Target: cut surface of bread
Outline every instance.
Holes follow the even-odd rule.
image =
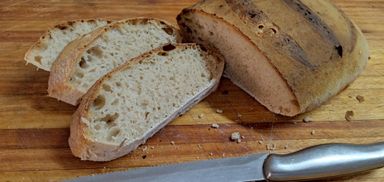
[[[172,120],[185,112],[216,89],[224,68],[224,61],[203,50],[195,44],[170,44],[147,53],[133,59],[116,68],[98,81],[83,98],[78,109],[74,115],[71,125],[71,131],[69,142],[73,154],[83,160],[102,161],[108,161],[123,156],[136,148]]]
[[[223,55],[226,62],[226,67],[224,75],[228,77],[237,85],[252,96],[272,112],[287,116],[294,116],[315,108],[342,90],[360,74],[366,66],[369,54],[367,42],[357,26],[328,0],[318,1],[308,1],[300,0],[290,1],[284,0],[268,1],[246,0],[206,0],[201,1],[189,8],[184,9],[177,18],[183,36],[187,42],[195,42],[218,51]]]
[[[49,80],[48,89],[49,96],[53,97],[73,105],[77,104],[79,100],[98,79],[111,70],[132,58],[158,47],[170,43],[175,43],[181,41],[178,31],[172,26],[160,20],[144,18],[135,18],[113,23],[103,29],[99,29],[83,37],[72,42],[67,46],[59,57],[54,63],[52,69]]]
[[[61,24],[55,26],[42,35],[38,41],[29,49],[25,55],[25,61],[34,65],[37,67],[46,71],[50,71],[52,65],[67,44],[76,39],[96,29],[107,25],[110,21],[99,19],[93,20],[79,20],[71,21]]]

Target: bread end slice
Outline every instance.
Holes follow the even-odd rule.
[[[108,20],[98,19],[90,19],[88,20],[79,20],[69,21],[55,26],[43,34],[36,43],[34,43],[26,53],[24,59],[27,63],[31,63],[37,67],[46,71],[50,71],[51,67],[53,63],[67,44],[76,39],[100,27],[102,27],[112,22]]]
[[[188,110],[207,96],[216,89],[224,68],[224,62],[212,54],[204,51],[194,44],[176,44],[165,46],[144,54],[116,68],[97,82],[83,98],[78,109],[74,115],[71,125],[71,132],[69,143],[73,154],[83,160],[100,161],[109,161],[127,154],[135,149],[171,121]]]

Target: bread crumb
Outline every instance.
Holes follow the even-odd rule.
[[[241,139],[245,139],[245,136],[241,136]]]
[[[238,113],[237,112],[237,117],[240,118],[242,117],[242,114]]]
[[[241,141],[241,136],[239,132],[236,132],[232,133],[230,138],[232,141],[236,141],[238,143],[242,142]]]
[[[175,142],[173,141],[171,141],[171,145],[175,145]]]
[[[156,147],[152,146],[149,148],[153,149]]]
[[[267,144],[266,147],[267,150],[272,150],[272,151],[276,149],[276,145],[274,144]]]
[[[311,135],[315,135],[315,130],[312,130],[311,133]]]
[[[211,128],[215,128],[216,129],[220,127],[217,123],[215,123],[211,125]]]
[[[222,153],[222,157],[225,157],[225,153]]]
[[[142,149],[143,153],[144,152],[149,148],[146,146],[144,146]]]
[[[312,119],[308,116],[307,116],[303,118],[303,122],[306,123],[312,122]]]
[[[359,95],[355,97],[357,98],[355,99],[357,99],[359,103],[361,103],[365,101],[364,97],[360,95]]]
[[[284,149],[288,149],[288,145],[287,143],[284,147]]]
[[[216,113],[222,114],[223,112],[224,111],[220,109],[216,109]]]
[[[258,142],[259,144],[263,144],[263,141],[259,140]]]
[[[200,119],[202,119],[204,116],[204,114],[199,114],[198,117]]]
[[[351,121],[354,115],[354,112],[352,111],[347,111],[345,115],[345,119],[348,121]]]
[[[213,156],[213,153],[211,152],[208,154],[211,156]]]
[[[200,149],[204,148],[202,147],[201,144],[199,144],[196,146]]]

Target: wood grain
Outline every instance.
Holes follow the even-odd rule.
[[[26,51],[48,27],[67,20],[95,18],[120,19],[139,16],[147,16],[165,19],[174,24],[176,23],[175,18],[182,8],[193,4],[196,0],[132,0],[128,1],[112,0],[79,1],[71,0],[54,0],[50,1],[38,0],[3,0],[0,4],[0,181],[55,181],[72,178],[78,176],[124,170],[131,168],[178,162],[235,156],[267,151],[266,145],[274,143],[277,148],[272,152],[281,153],[291,152],[312,145],[332,142],[365,143],[384,141],[384,0],[333,0],[362,30],[368,39],[371,50],[371,59],[364,73],[345,90],[319,108],[309,113],[293,118],[286,118],[272,114],[225,78],[217,91],[187,113],[167,126],[137,150],[123,158],[110,162],[103,163],[85,162],[72,156],[68,147],[67,140],[69,134],[68,127],[72,114],[76,108],[46,96],[48,73],[35,68],[31,65],[26,66],[23,57]],[[336,179],[336,181],[384,181],[384,168],[349,177]],[[239,131],[245,138],[240,144],[229,141],[230,133]],[[345,120],[345,111],[354,111],[355,115],[350,123]],[[313,122],[303,124],[302,119],[308,115]],[[211,123],[220,123],[220,129],[210,128]],[[360,95],[366,100],[361,103],[355,98]],[[216,109],[223,109],[223,114],[216,113]],[[203,118],[197,117],[203,113]],[[172,140],[176,145],[171,145]]]

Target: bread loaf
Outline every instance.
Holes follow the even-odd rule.
[[[29,49],[25,55],[25,61],[32,64],[41,69],[48,71],[50,71],[52,65],[67,44],[72,41],[96,29],[107,25],[110,21],[99,19],[93,20],[81,20],[71,21],[61,24],[57,25],[53,28],[49,30],[41,36],[39,40]]]
[[[181,38],[177,29],[161,20],[142,18],[135,18],[113,23],[101,29],[96,30],[70,43],[63,51],[57,60],[53,64],[51,73],[49,79],[48,90],[49,96],[53,97],[73,105],[77,104],[79,100],[97,80],[114,68],[134,57],[158,47],[166,44],[179,42]]]
[[[69,143],[73,154],[83,160],[102,161],[108,161],[123,156],[136,148],[172,120],[185,112],[191,107],[203,99],[217,87],[224,67],[224,62],[212,55],[204,51],[194,44],[180,44],[176,45],[168,45],[144,54],[116,68],[98,81],[83,98],[80,105],[73,118],[71,125]]]
[[[271,111],[282,115],[293,116],[311,110],[338,93],[355,79],[363,70],[367,63],[369,54],[367,42],[362,33],[354,23],[328,0],[275,0],[271,1],[247,0],[205,0],[199,2],[191,7],[183,10],[177,18],[182,33],[188,42],[196,42],[219,52],[224,56],[226,63],[225,75]]]

